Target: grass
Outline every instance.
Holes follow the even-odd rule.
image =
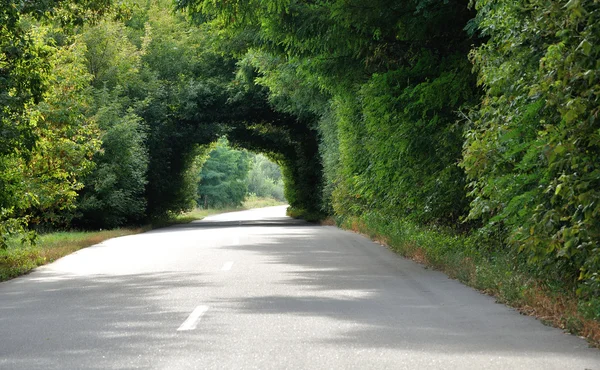
[[[600,298],[584,300],[576,295],[573,288],[559,282],[544,280],[531,273],[517,260],[517,256],[490,252],[481,253],[471,245],[467,236],[454,234],[448,230],[420,227],[403,220],[393,220],[377,214],[367,214],[360,217],[339,221],[340,226],[361,233],[386,246],[398,253],[417,262],[444,272],[449,276],[494,297],[500,302],[516,308],[524,314],[535,316],[545,323],[586,338],[591,345],[600,348]]]
[[[100,243],[105,240],[122,236],[135,234],[175,224],[180,224],[202,219],[210,215],[253,208],[259,208],[286,204],[269,198],[258,198],[254,196],[249,198],[241,207],[221,209],[198,209],[172,217],[171,219],[136,228],[122,228],[110,230],[56,232],[40,235],[35,245],[24,247],[17,243],[4,250],[0,250],[0,282],[28,273],[36,267],[49,263],[83,248]]]
[[[287,203],[271,198],[266,198],[258,197],[253,194],[247,198],[244,202],[242,208],[245,209],[261,208],[275,206],[285,205]]]
[[[162,227],[174,224],[186,223],[202,219],[211,215],[257,208],[285,205],[285,203],[272,198],[264,198],[251,195],[244,201],[240,207],[236,207],[215,209],[210,208],[208,209],[204,209],[198,208],[189,212],[183,213],[172,218],[164,223],[160,224],[160,227]]]
[[[22,247],[18,245],[12,246],[5,250],[0,250],[0,281],[7,280],[27,273],[38,266],[50,263],[62,257],[78,250],[101,242],[107,239],[139,233],[149,229],[147,228],[119,228],[121,229],[85,232],[58,232],[40,235],[35,246]]]

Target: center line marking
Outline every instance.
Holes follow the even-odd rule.
[[[194,330],[197,326],[198,323],[202,317],[207,311],[210,307],[205,305],[201,305],[196,307],[193,311],[177,330],[178,331],[185,331]]]
[[[234,263],[234,261],[229,261],[225,263],[222,268],[222,271],[227,271],[231,270],[232,267]]]

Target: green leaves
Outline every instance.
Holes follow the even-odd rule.
[[[479,25],[491,39],[472,53],[480,79],[487,91],[483,103],[472,115],[475,124],[467,136],[462,164],[471,180],[472,193],[475,198],[470,216],[486,220],[493,214],[507,225],[509,241],[541,269],[559,269],[566,280],[579,281],[581,294],[597,295],[600,290],[599,270],[597,252],[600,241],[600,220],[596,212],[599,196],[600,141],[595,133],[598,129],[596,117],[598,110],[597,92],[600,87],[597,68],[600,9],[596,1],[572,0],[566,3],[538,0],[531,3],[477,1]],[[476,205],[482,203],[494,205],[486,214]]]
[[[216,147],[209,153],[208,158],[202,167],[198,189],[198,204],[206,208],[219,208],[240,206],[246,197],[248,190],[248,173],[250,169],[250,155],[245,151],[236,150],[229,147],[228,143],[225,139],[221,139],[217,143]]]

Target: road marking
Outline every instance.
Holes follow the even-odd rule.
[[[233,241],[233,244],[236,245],[240,245],[240,238],[236,236]]]
[[[222,268],[222,271],[227,271],[231,270],[232,267],[234,263],[234,261],[229,261],[225,263]]]
[[[196,307],[193,311],[177,330],[178,331],[187,331],[194,330],[197,326],[198,323],[202,317],[207,311],[209,308],[209,306],[201,305]]]

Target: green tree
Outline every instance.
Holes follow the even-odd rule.
[[[44,100],[38,104],[32,114],[38,117],[35,131],[38,139],[29,159],[22,162],[25,192],[33,195],[32,203],[26,212],[33,216],[32,221],[37,224],[46,224],[50,226],[64,226],[69,224],[76,203],[77,193],[83,186],[82,179],[93,167],[92,155],[99,149],[99,134],[96,123],[92,118],[90,113],[92,100],[91,91],[89,84],[91,77],[87,72],[84,62],[85,45],[74,37],[73,42],[56,50],[50,60],[51,65],[50,86],[44,96]]]
[[[96,99],[100,107],[95,116],[102,131],[102,150],[95,155],[94,160],[96,166],[93,172],[84,179],[85,187],[80,193],[77,224],[89,227],[115,227],[127,224],[138,223],[145,219],[146,203],[144,195],[148,162],[148,154],[144,142],[146,138],[145,126],[141,118],[134,113],[131,108],[127,109],[120,104],[118,90],[111,95],[107,89],[102,89]]]
[[[0,247],[6,247],[10,236],[25,232],[31,217],[37,222],[58,221],[57,211],[71,209],[76,191],[81,185],[76,178],[90,167],[89,158],[96,144],[93,124],[84,118],[87,102],[87,94],[84,86],[88,77],[81,68],[81,48],[77,41],[70,40],[65,44],[54,43],[46,36],[48,23],[58,21],[65,26],[80,24],[86,19],[90,20],[103,13],[107,8],[107,1],[41,2],[26,2],[3,0],[0,4],[0,235]],[[74,104],[72,109],[62,103]]]
[[[596,1],[570,1],[565,3],[545,0],[504,2],[476,1],[478,11],[477,24],[488,41],[471,54],[479,74],[479,81],[486,94],[480,107],[472,112],[472,126],[466,136],[463,165],[469,177],[472,198],[470,217],[485,222],[485,231],[500,230],[500,239],[522,253],[536,270],[564,281],[580,282],[579,291],[597,297],[600,291],[600,201],[600,138],[598,134],[598,91],[600,84],[598,69],[600,26],[600,7]]]
[[[478,95],[467,54],[475,40],[465,29],[474,14],[465,0],[438,2],[426,0],[407,2],[382,0],[366,3],[362,1],[304,1],[220,2],[191,0],[179,2],[193,13],[201,13],[230,40],[231,50],[260,72],[254,81],[269,88],[269,100],[277,110],[294,115],[314,129],[317,124],[321,133],[320,158],[310,157],[311,165],[326,163],[328,175],[322,199],[330,199],[335,212],[340,215],[356,215],[375,210],[413,219],[422,223],[454,224],[467,213],[464,173],[457,165],[461,155],[463,124],[458,123],[460,110],[476,103]],[[293,171],[297,169],[307,165],[296,163]],[[321,209],[330,209],[329,205],[319,204]]]
[[[215,148],[210,152],[208,158],[202,167],[200,174],[200,181],[198,187],[198,203],[204,207],[216,208],[233,207],[241,205],[247,195],[248,189],[248,173],[250,169],[250,155],[245,151],[233,149],[228,146],[228,142],[224,139],[220,139],[217,143]]]
[[[248,174],[248,194],[254,194],[259,197],[269,197],[283,202],[285,199],[283,195],[283,178],[279,166],[275,163],[271,161],[265,156],[261,154],[251,155],[251,161],[250,170]]]

